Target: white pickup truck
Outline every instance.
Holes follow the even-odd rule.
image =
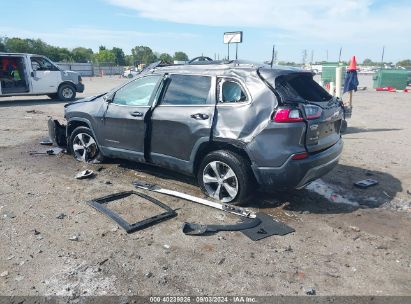
[[[20,53],[0,53],[0,97],[11,96],[46,95],[53,99],[58,99],[64,101],[69,101],[74,99],[77,92],[84,92],[84,87],[81,76],[76,72],[62,70],[48,58],[40,55]]]

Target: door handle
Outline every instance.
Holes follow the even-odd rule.
[[[136,112],[131,112],[130,115],[134,117],[142,117],[143,115],[143,113],[138,111],[134,111]]]
[[[189,117],[199,120],[205,120],[209,118],[209,115],[201,113],[195,113],[197,114],[193,114]]]

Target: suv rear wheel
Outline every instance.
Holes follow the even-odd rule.
[[[98,162],[102,159],[99,148],[91,130],[86,127],[76,127],[71,134],[69,140],[69,148],[73,155],[76,160],[84,162]]]
[[[205,194],[219,201],[236,205],[239,204],[245,203],[249,196],[252,185],[252,173],[247,161],[241,156],[233,152],[225,150],[219,150],[207,154],[201,163],[197,175],[198,183]]]

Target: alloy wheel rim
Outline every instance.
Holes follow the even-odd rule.
[[[80,161],[87,162],[92,160],[97,156],[98,152],[98,148],[96,143],[93,137],[85,133],[79,133],[74,137],[73,142],[73,151],[76,159]]]
[[[206,191],[209,196],[217,200],[224,202],[229,202],[233,201],[236,197],[238,193],[239,189],[237,176],[231,167],[225,163],[220,161],[212,161],[206,165],[203,171],[203,183]]]
[[[68,88],[64,88],[62,92],[63,97],[67,99],[71,98],[73,96],[73,92],[72,89]]]

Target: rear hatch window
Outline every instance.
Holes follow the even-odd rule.
[[[275,90],[280,96],[280,102],[283,104],[297,104],[300,111],[305,113],[307,128],[305,143],[306,149],[310,152],[316,152],[324,150],[338,142],[340,138],[340,130],[343,113],[339,101],[332,96],[315,81],[311,73],[303,72],[291,72],[281,75],[276,75],[272,74],[266,78],[264,77],[269,75],[269,71],[265,70],[262,76]]]
[[[300,101],[317,102],[329,102],[333,97],[325,90],[314,80],[310,74],[298,74],[296,73],[285,76],[280,76],[276,78],[276,83],[275,87],[282,97],[290,101],[294,101],[296,102]]]

